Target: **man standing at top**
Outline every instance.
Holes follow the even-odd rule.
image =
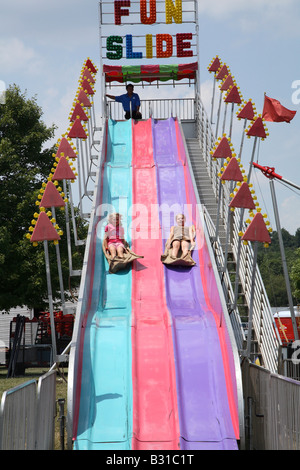
[[[140,100],[139,95],[133,92],[134,87],[131,83],[126,86],[127,93],[119,96],[115,96],[106,94],[107,97],[116,101],[122,103],[125,114],[125,119],[130,119],[131,117],[134,119],[142,119],[142,116],[139,110],[140,108]]]

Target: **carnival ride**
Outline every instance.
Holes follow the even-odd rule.
[[[244,445],[244,415],[241,376],[241,358],[251,358],[252,334],[245,337],[237,303],[239,279],[249,278],[243,287],[249,308],[249,331],[257,329],[257,320],[265,323],[259,338],[261,361],[270,371],[277,372],[278,350],[281,342],[256,264],[257,244],[270,242],[267,225],[254,200],[250,182],[253,159],[258,139],[266,139],[267,133],[263,119],[255,114],[251,101],[244,102],[227,66],[216,57],[208,68],[214,75],[213,113],[216,83],[221,80],[219,110],[217,116],[217,131],[213,132],[200,98],[198,62],[178,65],[115,66],[101,65],[102,93],[113,82],[158,83],[187,81],[187,87],[194,83],[193,112],[189,123],[200,147],[198,157],[206,167],[203,173],[214,193],[209,200],[217,200],[217,219],[212,223],[206,201],[199,186],[197,168],[188,149],[184,121],[173,103],[166,116],[155,112],[152,100],[143,111],[143,120],[135,121],[111,116],[108,104],[103,99],[101,145],[96,154],[95,135],[97,129],[94,108],[88,97],[94,94],[93,86],[96,70],[90,59],[85,63],[80,80],[82,87],[78,93],[67,136],[60,141],[56,155],[57,165],[50,180],[63,182],[65,195],[67,191],[66,181],[79,179],[79,214],[90,220],[82,272],[73,271],[70,250],[69,210],[66,206],[66,229],[68,241],[70,274],[81,278],[73,337],[70,345],[68,407],[69,440],[75,449],[130,450],[169,450],[236,449]],[[102,249],[103,233],[109,212],[122,213],[126,239],[134,252],[143,255],[124,270],[112,275]],[[196,226],[196,246],[192,253],[195,267],[163,266],[161,259],[170,228],[178,212],[186,214],[188,223]],[[53,309],[47,242],[53,239],[57,245],[61,234],[43,208],[61,207],[70,203],[75,244],[82,243],[77,238],[71,186],[68,182],[70,201],[59,198],[52,186],[41,202],[42,209],[30,236],[32,243],[44,241],[49,291],[50,320]],[[246,178],[232,147],[231,136],[235,104],[241,105],[238,116],[245,121],[243,136],[254,137],[251,165]],[[232,245],[237,264],[235,286],[229,278],[227,262],[229,234],[233,240]],[[224,134],[227,107],[231,104],[229,135]],[[93,197],[90,214],[84,214],[83,199]],[[222,97],[225,104],[222,138],[219,133]],[[127,58],[134,58],[131,39],[126,36]],[[113,43],[121,42],[112,35],[106,45],[114,52]],[[76,159],[78,175],[69,165],[67,159]],[[65,354],[58,355],[53,347],[57,364],[66,358]],[[221,226],[224,222],[225,242],[220,242]],[[245,222],[243,212],[250,209],[250,218]],[[162,41],[168,43],[169,39],[163,35]],[[115,23],[120,22],[121,9]],[[55,327],[52,340],[55,346]],[[248,242],[254,242],[254,251]],[[73,139],[77,147],[69,144]],[[259,297],[260,306],[254,303]],[[90,107],[90,117],[85,112]],[[252,122],[246,130],[247,121]]]
[[[197,203],[178,121],[172,118],[162,121],[148,120],[137,122],[117,122],[110,120],[106,123],[106,142],[97,190],[98,200],[106,206],[112,205],[117,212],[120,204],[147,209],[147,215],[138,226],[130,230],[133,222],[129,217],[126,226],[127,236],[135,252],[143,253],[144,259],[135,262],[132,269],[118,275],[109,274],[102,252],[101,215],[94,221],[91,236],[91,250],[86,273],[89,303],[80,321],[74,370],[74,423],[73,434],[76,449],[178,449],[225,448],[236,449],[239,438],[239,418],[236,373],[233,356],[234,345],[231,344],[219,290],[204,233],[204,227],[199,224],[202,215],[197,213]],[[150,211],[164,205],[190,208],[190,220],[197,224],[197,249],[193,252],[197,266],[193,268],[163,268],[160,257],[166,237],[162,218],[155,212],[150,219]]]

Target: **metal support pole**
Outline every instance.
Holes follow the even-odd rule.
[[[50,264],[49,260],[48,241],[44,239],[44,246],[45,260],[46,268],[47,286],[48,292],[49,310],[50,316],[51,334],[52,342],[53,358],[53,362],[57,362],[57,357],[56,336],[55,327],[54,316],[53,301],[52,292],[51,279]]]
[[[222,185],[221,180],[219,180],[219,184],[218,199],[217,215],[216,226],[215,236],[213,239],[213,241],[217,241],[219,229],[220,217],[221,205],[222,189]],[[223,165],[224,159],[222,157],[221,162],[221,168]]]
[[[80,215],[83,219],[82,199],[83,193],[82,195],[81,182],[81,173],[80,156],[80,152],[78,138],[76,138],[76,146],[78,154],[77,163],[78,174],[79,192],[79,203]]]
[[[292,322],[295,341],[299,339],[298,330],[295,315],[292,296],[289,277],[286,260],[284,246],[283,242],[281,229],[278,209],[275,191],[273,177],[270,181],[270,188],[274,211],[275,220],[277,229],[278,236],[281,255],[283,268],[286,287],[288,297],[289,307],[291,315]]]
[[[62,308],[64,314],[65,312],[65,301],[64,288],[63,281],[62,268],[61,261],[59,244],[58,244],[55,246],[56,250],[57,264],[58,270],[59,280],[61,296]],[[51,209],[53,217],[56,219],[55,208],[56,207],[52,207]]]
[[[83,172],[83,181],[84,191],[83,195],[87,195],[87,180],[85,170],[84,154],[83,150],[82,139],[80,139],[80,150],[78,158],[78,161],[81,157],[82,168]]]
[[[213,91],[211,105],[211,113],[210,122],[212,125],[213,121],[213,114],[214,106],[215,96],[216,80],[216,75],[214,72],[214,74]]]
[[[222,134],[226,133],[225,132],[225,129],[227,114],[228,103],[225,103],[225,107],[224,116],[223,123]]]
[[[234,107],[234,103],[232,103],[231,116],[230,125],[229,132],[229,136],[231,140],[232,134],[233,123]]]
[[[219,106],[217,116],[217,121],[215,135],[216,139],[218,136],[218,131],[220,118],[221,110],[222,100],[222,96],[223,92],[221,91],[220,90]]]
[[[75,245],[77,246],[81,245],[85,243],[83,240],[79,240],[78,238],[76,222],[75,217],[74,207],[73,202],[72,189],[70,181],[68,181],[69,192],[69,196],[71,211],[72,222],[73,228],[74,237]]]
[[[67,238],[67,249],[68,253],[69,269],[70,276],[71,276],[72,270],[72,260],[71,241],[70,227],[69,214],[69,205],[70,204],[66,203],[65,208],[66,232]],[[66,180],[63,180],[63,186],[64,194],[67,195],[67,187]]]
[[[258,241],[255,241],[254,246],[254,254],[252,270],[251,295],[250,293],[250,304],[248,322],[248,327],[247,346],[245,354],[248,359],[250,360],[251,350],[252,332],[253,322],[253,305],[254,301],[255,281],[257,263]]]
[[[240,148],[238,156],[239,159],[241,159],[242,155],[243,146],[244,144],[245,132],[247,124],[247,119],[244,120],[244,125],[242,135],[241,141]]]

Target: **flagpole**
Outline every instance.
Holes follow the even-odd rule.
[[[298,330],[295,315],[293,302],[290,283],[285,252],[281,229],[281,227],[278,208],[275,190],[274,180],[275,178],[284,181],[288,184],[300,190],[300,186],[297,185],[289,181],[284,179],[282,176],[275,173],[274,168],[264,167],[256,163],[252,163],[254,167],[260,169],[266,177],[270,178],[270,187],[271,195],[273,206],[275,219],[277,230],[280,249],[281,256],[288,299],[292,322],[295,341],[299,339]]]
[[[299,339],[298,330],[295,315],[292,296],[286,259],[281,229],[278,209],[275,191],[273,177],[270,180],[270,185],[271,195],[272,199],[277,230],[279,242],[282,261],[283,268],[286,287],[288,298],[289,307],[293,326],[294,335],[294,339],[297,340]]]

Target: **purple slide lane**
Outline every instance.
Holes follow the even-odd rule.
[[[237,449],[237,436],[234,428],[230,398],[228,394],[228,378],[225,371],[228,367],[224,363],[224,359],[216,320],[207,301],[207,295],[204,291],[203,285],[205,281],[201,277],[200,262],[201,234],[196,240],[197,246],[193,253],[197,266],[191,268],[175,267],[165,267],[167,305],[172,317],[175,358],[180,430],[180,445],[182,450],[219,449]],[[183,166],[184,161],[179,157],[175,121],[170,119],[163,121],[153,121],[154,160],[156,164],[157,178],[158,204],[163,204],[187,215],[187,225],[191,224],[195,218],[196,204],[188,205],[190,200],[186,193],[186,173],[189,169]],[[169,220],[165,220],[160,210],[160,221],[162,229],[163,247],[169,234],[170,225],[174,225],[175,213],[170,213]],[[216,288],[215,296],[219,295]]]

